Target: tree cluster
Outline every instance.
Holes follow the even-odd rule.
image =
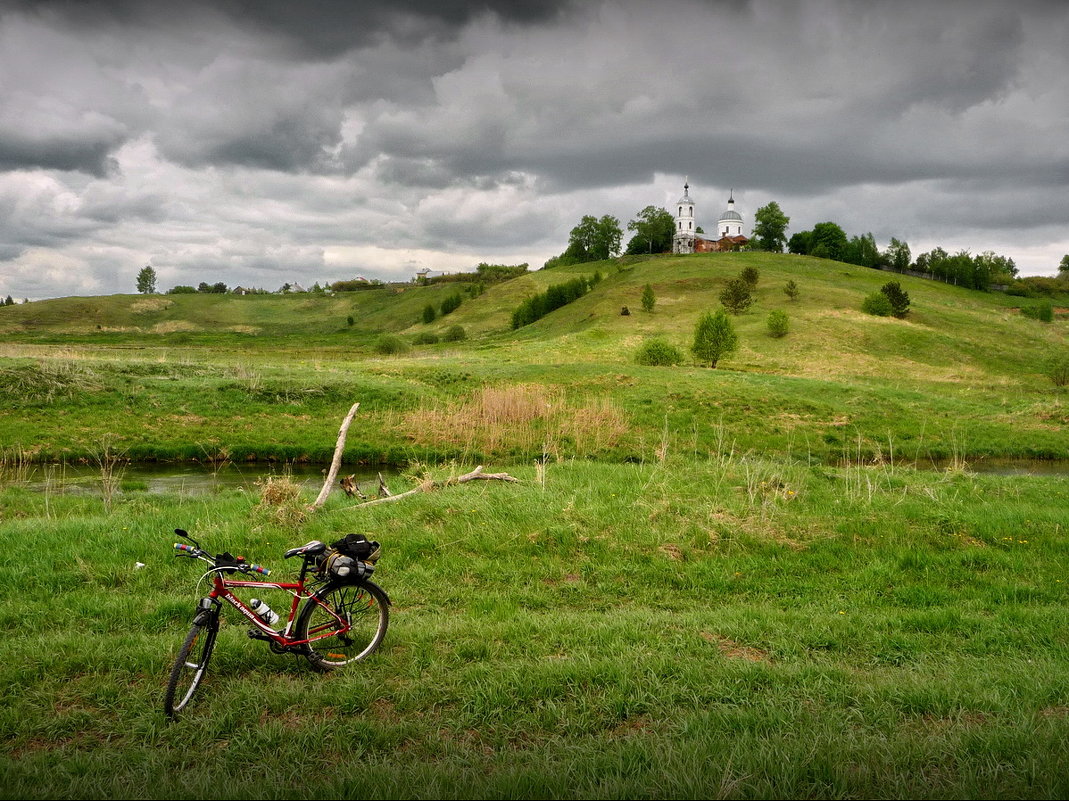
[[[598,219],[591,215],[584,215],[578,224],[570,231],[568,248],[559,256],[549,259],[543,267],[547,269],[556,267],[609,259],[619,253],[622,236],[619,220],[612,215],[605,215]]]
[[[1016,275],[1018,270],[1012,259],[988,251],[974,256],[964,249],[951,256],[939,246],[928,252],[918,255],[912,269],[929,277],[969,289],[988,290],[992,284],[1010,283]]]
[[[652,206],[644,207],[627,226],[627,230],[634,232],[626,248],[625,253],[631,255],[661,253],[670,251],[672,247],[675,223],[671,214],[666,209]]]
[[[512,329],[516,329],[534,322],[555,310],[576,300],[586,294],[597,281],[583,277],[578,277],[570,281],[548,287],[546,291],[529,297],[513,312],[511,321]]]

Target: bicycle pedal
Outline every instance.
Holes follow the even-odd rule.
[[[269,636],[262,632],[256,629],[249,629],[247,632],[248,637],[251,639],[263,640],[269,642],[273,642]]]

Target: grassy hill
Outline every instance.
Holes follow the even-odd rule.
[[[1069,457],[1065,395],[1043,374],[1047,360],[1068,348],[1065,316],[1046,324],[1020,314],[1019,299],[807,257],[752,253],[621,259],[527,274],[470,297],[465,283],[387,288],[337,295],[199,295],[66,298],[0,309],[0,386],[19,415],[0,423],[0,435],[44,455],[84,455],[108,432],[135,455],[185,459],[213,448],[238,457],[326,458],[332,447],[338,418],[353,400],[364,403],[352,458],[530,457],[543,451],[617,459],[646,459],[667,442],[706,453],[716,444],[825,459],[886,457],[896,450],[914,459],[1011,456]],[[646,336],[662,336],[686,351],[699,314],[718,307],[721,288],[746,265],[760,270],[754,307],[734,319],[742,347],[716,371],[695,367],[651,368],[634,365],[634,352]],[[524,298],[547,287],[597,270],[604,278],[588,295],[517,331],[510,330],[510,314]],[[372,347],[381,332],[397,333],[411,341],[422,332],[442,333],[457,323],[467,330],[468,341],[419,347],[400,357],[379,358]],[[911,294],[912,311],[904,321],[861,313],[862,298],[894,278]],[[456,312],[424,325],[421,310],[460,290],[465,300]],[[766,315],[777,308],[790,315],[791,333],[780,340],[766,335]],[[653,313],[641,311],[640,295],[648,282],[658,298]],[[791,278],[802,294],[793,302],[782,291]],[[279,413],[292,418],[283,431],[271,422]]]

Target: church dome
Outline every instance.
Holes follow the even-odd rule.
[[[728,209],[721,214],[719,219],[720,221],[729,220],[738,221],[742,222],[742,217],[739,213],[734,211],[735,210]]]

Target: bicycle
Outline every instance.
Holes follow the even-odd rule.
[[[283,558],[303,557],[297,582],[275,582],[227,578],[231,575],[256,573],[266,577],[272,571],[226,552],[212,556],[184,530],[175,528],[175,534],[193,544],[175,543],[176,556],[198,559],[211,565],[201,578],[212,578],[212,592],[199,600],[191,628],[182,645],[170,673],[164,700],[164,712],[171,718],[188,705],[206,673],[219,630],[222,601],[228,602],[254,626],[248,632],[249,638],[266,641],[273,653],[303,655],[315,671],[328,672],[362,660],[378,649],[387,631],[390,601],[385,591],[370,580],[378,546],[352,534],[329,547],[316,540],[286,551]],[[233,589],[274,589],[288,591],[293,597],[284,627],[279,631],[233,593]],[[361,548],[352,551],[353,542]]]

